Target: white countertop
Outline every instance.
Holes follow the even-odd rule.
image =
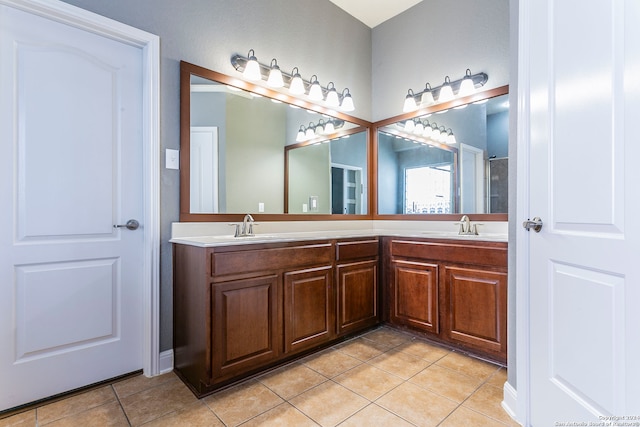
[[[231,234],[217,234],[178,236],[172,238],[169,242],[202,247],[209,247],[263,243],[289,242],[293,241],[312,240],[341,239],[359,237],[366,237],[387,236],[460,240],[477,241],[508,242],[508,233],[495,232],[479,233],[479,235],[459,235],[456,231],[438,230],[381,229],[377,228],[369,229],[335,230],[304,231],[264,233],[256,232],[253,236],[235,237]]]

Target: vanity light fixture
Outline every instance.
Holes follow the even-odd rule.
[[[243,72],[243,76],[247,79],[252,81],[256,81],[261,79],[262,77],[260,69],[260,65],[258,62],[253,49],[250,49],[247,56],[248,57],[245,68]]]
[[[434,122],[429,122],[428,120],[424,120],[417,118],[419,119],[411,119],[407,120],[403,123],[399,121],[398,126],[402,131],[402,135],[393,135],[398,138],[403,138],[417,143],[428,144],[428,143],[421,140],[416,141],[413,137],[406,137],[405,134],[411,134],[433,141],[431,142],[446,143],[452,145],[457,142],[455,137],[451,128],[447,128],[444,126],[439,126]]]
[[[329,135],[335,133],[336,130],[344,126],[345,122],[339,119],[332,119],[325,121],[321,119],[316,123],[310,122],[308,126],[301,125],[296,137],[296,142],[302,142],[310,140],[323,135]]]
[[[440,86],[433,88],[426,82],[425,89],[420,92],[416,93],[409,89],[404,101],[403,112],[407,113],[415,110],[419,107],[426,107],[433,104],[446,102],[473,94],[477,88],[484,86],[488,80],[488,75],[484,73],[471,74],[470,69],[467,69],[463,78],[453,81],[450,80],[449,76],[445,77],[444,83]]]
[[[291,74],[282,71],[278,65],[277,61],[274,57],[269,66],[262,64],[257,60],[254,50],[250,49],[246,57],[236,54],[231,57],[231,62],[235,69],[243,74],[247,80],[255,81],[266,80],[268,85],[275,88],[287,88],[290,94],[297,96],[307,93],[310,100],[319,102],[325,100],[327,107],[339,109],[346,112],[355,111],[355,106],[351,95],[347,87],[340,93],[336,88],[332,81],[326,88],[320,85],[317,75],[313,75],[310,81],[304,80],[300,74],[298,67],[294,67]]]
[[[271,62],[267,83],[269,86],[278,88],[284,86],[284,82],[281,71],[279,67],[275,58],[273,58]]]

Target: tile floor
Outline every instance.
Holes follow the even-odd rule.
[[[137,376],[0,420],[0,426],[266,426],[390,426],[493,427],[518,426],[501,407],[502,388],[507,376],[504,368],[448,350],[395,330],[383,327],[228,389],[198,400],[173,372],[153,378]]]

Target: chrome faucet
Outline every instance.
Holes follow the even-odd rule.
[[[241,234],[243,236],[251,236],[254,234],[253,231],[254,220],[252,216],[250,214],[246,214],[244,217],[242,225]]]
[[[458,234],[461,235],[478,235],[477,224],[471,224],[469,217],[467,215],[463,215],[459,222],[455,223],[459,225],[459,229]]]

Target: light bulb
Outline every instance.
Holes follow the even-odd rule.
[[[292,71],[293,76],[290,83],[289,90],[291,94],[297,95],[301,95],[305,93],[304,83],[300,74],[296,66]]]
[[[428,106],[434,104],[435,102],[432,91],[431,92],[431,87],[429,83],[427,83],[421,97],[421,105],[424,106]]]
[[[411,133],[409,132],[413,132],[415,128],[415,122],[412,120],[407,120],[405,123],[405,131]]]
[[[343,98],[341,103],[340,108],[344,111],[350,112],[355,110],[355,108],[353,100],[348,88],[343,89]]]
[[[327,105],[333,108],[337,108],[340,106],[340,102],[338,94],[333,83],[331,81],[327,87],[329,88],[326,98],[326,101]]]
[[[404,101],[403,112],[407,113],[413,111],[417,109],[417,105],[415,100],[413,90],[409,89]]]
[[[447,76],[443,85],[441,86],[440,91],[438,97],[438,102],[441,103],[450,101],[454,99],[454,96],[453,91],[450,84],[450,80],[448,76]]]
[[[334,121],[330,121],[325,125],[324,132],[325,130],[325,134],[331,134],[335,132],[335,128],[333,122]]]
[[[284,83],[281,71],[279,67],[275,58],[271,60],[271,65],[267,83],[269,86],[278,88],[279,87],[283,87]]]
[[[428,138],[431,137],[433,130],[430,124],[429,125],[428,121],[424,127],[423,134],[422,134],[423,136]]]
[[[475,86],[472,78],[470,69],[467,69],[464,77],[460,85],[458,92],[458,97],[464,97],[473,94],[475,91]]]
[[[452,131],[450,129],[448,132],[447,141],[446,139],[447,144],[448,144],[452,145],[457,143],[456,139]]]
[[[419,121],[415,124],[415,128],[413,132],[417,135],[421,135],[424,131],[424,126],[422,122],[420,121]]]
[[[301,125],[296,137],[296,142],[301,142],[305,140],[305,131],[304,126]]]
[[[320,101],[324,98],[323,97],[322,89],[319,82],[317,78],[318,77],[314,75],[311,79],[311,84],[308,95],[311,100],[316,101]]]
[[[308,139],[311,139],[315,137],[315,135],[314,128],[312,123],[310,123],[309,128],[308,126],[305,133],[305,137]]]
[[[246,79],[254,81],[261,80],[262,76],[260,70],[260,66],[258,62],[253,49],[251,49],[248,54],[248,60],[245,66],[245,70],[243,71],[243,75]]]

